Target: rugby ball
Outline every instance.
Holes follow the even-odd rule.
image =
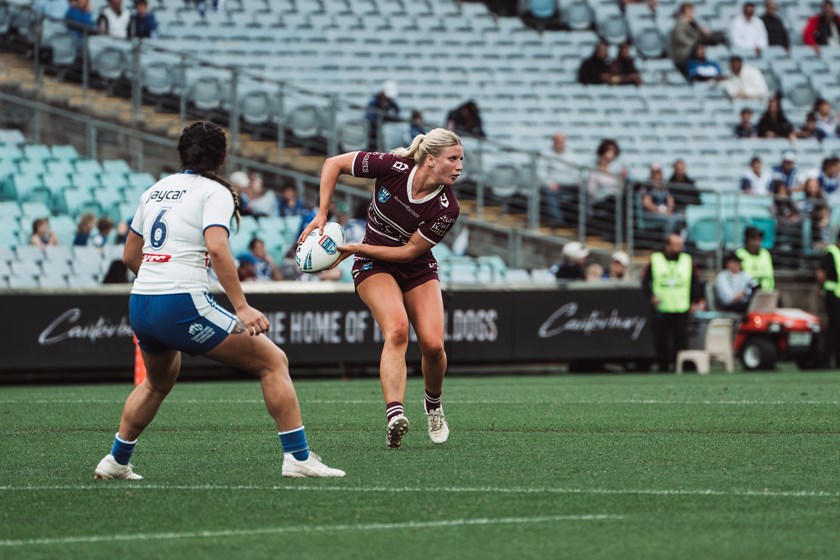
[[[306,273],[316,273],[330,268],[339,258],[341,254],[337,247],[345,244],[345,234],[341,225],[335,222],[327,222],[324,227],[323,232],[319,234],[317,229],[313,230],[305,240],[296,249],[296,263],[299,269]]]

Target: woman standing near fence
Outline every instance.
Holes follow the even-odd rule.
[[[339,247],[345,257],[356,254],[353,275],[357,293],[370,310],[385,338],[380,361],[380,375],[387,416],[386,444],[391,449],[399,448],[409,425],[403,408],[407,372],[405,357],[409,340],[409,322],[414,328],[420,345],[425,392],[424,407],[428,422],[428,431],[433,443],[443,443],[448,440],[449,431],[441,402],[442,388],[447,362],[444,346],[444,310],[437,263],[430,250],[449,233],[459,214],[459,206],[452,188],[462,170],[463,148],[459,137],[451,131],[439,128],[415,137],[408,148],[400,148],[391,153],[351,152],[326,159],[321,175],[319,212],[302,233],[298,241],[302,242],[315,228],[324,229],[338,178],[343,174],[376,179],[374,195],[369,207],[364,241]]]
[[[135,388],[127,400],[112,448],[95,469],[96,479],[140,479],[129,462],[139,436],[153,419],[175,382],[180,370],[181,352],[204,356],[259,376],[266,405],[276,424],[284,454],[282,474],[288,477],[342,477],[344,472],[327,466],[309,451],[296,394],[290,378],[286,355],[262,333],[269,331],[269,322],[261,312],[248,305],[238,279],[236,267],[228,242],[230,220],[234,215],[238,219],[238,200],[231,187],[216,175],[226,156],[226,139],[221,127],[208,123],[198,122],[184,129],[178,145],[182,171],[161,180],[143,194],[126,242],[123,261],[137,276],[129,303],[130,322],[138,341],[147,371],[147,379]],[[209,292],[208,267],[211,263],[235,311],[235,315],[220,307]]]

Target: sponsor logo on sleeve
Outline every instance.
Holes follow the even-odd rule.
[[[371,154],[372,153],[366,153],[362,161],[362,172],[364,173],[368,173],[369,171],[369,161]]]

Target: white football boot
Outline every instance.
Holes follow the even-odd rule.
[[[449,428],[441,406],[426,413],[428,422],[428,431],[430,438],[434,443],[439,444],[445,443],[449,436]]]
[[[289,453],[285,453],[282,467],[282,476],[291,478],[322,477],[328,478],[331,477],[345,477],[345,471],[329,467],[323,463],[317,454],[310,452],[309,456],[306,460],[300,461],[294,458],[293,454]]]
[[[112,454],[107,454],[100,462],[95,469],[94,474],[94,479],[103,480],[121,479],[126,480],[143,480],[142,476],[134,472],[132,464],[124,465],[117,463]]]
[[[399,449],[401,445],[401,441],[403,437],[407,432],[409,427],[409,421],[403,414],[399,414],[391,419],[388,424],[386,435],[386,441],[388,449]]]

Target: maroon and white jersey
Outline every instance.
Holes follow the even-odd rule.
[[[388,153],[366,152],[359,151],[354,158],[352,168],[353,177],[376,178],[374,194],[368,212],[364,244],[384,246],[404,246],[415,231],[432,244],[437,245],[449,232],[459,215],[460,207],[450,186],[441,185],[433,192],[420,199],[412,198],[412,183],[418,167],[414,160]],[[415,261],[434,261],[433,255],[429,252]],[[356,260],[370,260],[358,256]]]

